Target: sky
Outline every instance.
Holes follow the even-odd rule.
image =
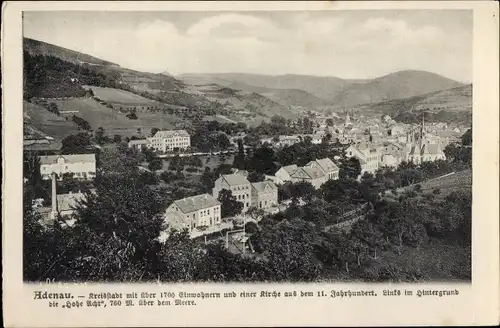
[[[356,79],[373,78],[406,69],[430,71],[465,83],[472,82],[472,11],[466,10],[345,10],[319,11],[273,11],[211,12],[176,11],[162,12],[109,12],[78,11],[24,12],[23,28],[24,36],[81,52],[116,63],[123,67],[148,72],[168,72],[173,75],[185,73],[248,73],[273,75],[292,74],[327,76]]]

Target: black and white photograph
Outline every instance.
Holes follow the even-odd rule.
[[[410,9],[406,10],[113,11],[24,11],[22,21],[23,203],[23,282],[29,283],[466,283],[472,282],[472,174],[473,60],[473,10]],[[486,218],[474,218],[474,225]]]

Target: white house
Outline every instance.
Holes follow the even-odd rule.
[[[147,148],[149,148],[150,144],[150,141],[147,139],[137,139],[135,140],[131,140],[129,141],[128,146],[129,148],[133,148],[138,150],[141,151]]]
[[[190,136],[188,132],[184,130],[169,130],[167,131],[158,131],[154,136],[147,139],[149,142],[149,147],[157,151],[165,152],[168,151],[186,149],[191,146],[190,140]]]
[[[298,169],[297,165],[293,164],[294,165],[290,165],[282,167],[275,173],[276,181],[276,183],[281,184],[288,181],[292,181],[291,173],[292,174]]]
[[[51,178],[52,173],[58,174],[57,175],[60,180],[63,174],[68,173],[73,174],[75,178],[86,179],[91,179],[95,177],[96,171],[96,159],[95,154],[76,154],[74,155],[58,155],[40,156],[40,172],[43,180],[47,180]]]
[[[252,183],[251,203],[251,207],[255,207],[259,209],[266,209],[278,205],[278,189],[276,185],[271,181],[263,181],[261,182]]]
[[[362,144],[352,145],[346,149],[346,157],[354,157],[358,159],[360,163],[361,167],[361,174],[365,173],[363,172],[373,173],[379,168],[379,164],[381,160],[381,154],[380,147],[379,147],[364,143],[366,144]]]
[[[166,210],[165,216],[165,221],[172,229],[179,230],[187,229],[190,231],[197,227],[209,227],[217,225],[221,223],[221,203],[211,195],[207,194],[202,194],[174,201]]]

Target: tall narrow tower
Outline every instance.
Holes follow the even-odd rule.
[[[50,215],[50,219],[52,219],[53,220],[57,218],[58,212],[57,199],[56,180],[56,174],[54,173],[51,174],[52,182],[52,209]]]

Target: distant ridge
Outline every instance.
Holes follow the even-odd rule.
[[[178,76],[178,78],[191,83],[195,81],[206,83],[215,83],[242,89],[257,88],[253,91],[263,94],[272,92],[276,96],[275,102],[279,98],[283,101],[283,95],[289,96],[291,92],[280,94],[275,90],[301,90],[306,92],[317,99],[306,102],[318,106],[327,104],[340,107],[348,107],[368,103],[376,103],[393,99],[399,99],[462,86],[462,83],[444,77],[437,74],[424,71],[412,70],[404,70],[373,79],[360,80],[352,79],[343,79],[335,77],[315,76],[290,74],[280,75],[266,75],[238,73],[184,74]],[[299,94],[291,98],[301,99]],[[302,96],[306,96],[303,92]]]

